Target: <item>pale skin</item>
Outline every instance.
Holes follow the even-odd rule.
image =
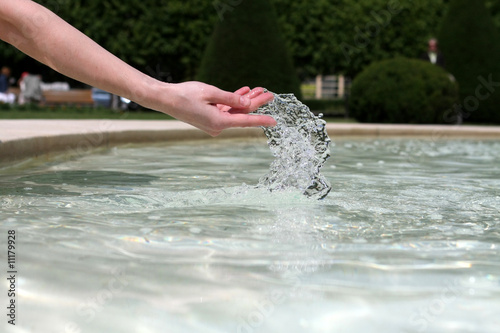
[[[276,126],[276,122],[272,117],[261,115],[248,114],[272,100],[273,94],[265,93],[263,88],[251,89],[245,86],[233,93],[221,90],[213,86],[198,82],[188,82],[172,84],[159,81],[133,68],[110,53],[49,10],[29,0],[0,0],[0,38],[26,54],[67,76],[93,86],[132,100],[145,107],[162,112],[197,127],[212,136],[220,134],[225,128],[236,127]]]

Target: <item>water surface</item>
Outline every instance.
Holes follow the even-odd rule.
[[[332,156],[321,171],[332,185],[332,192],[323,200],[308,199],[299,191],[271,192],[255,187],[273,160],[265,141],[217,141],[121,147],[89,155],[0,170],[1,234],[12,228],[18,233],[19,319],[16,332],[422,332],[498,332],[500,308],[500,141],[442,141],[383,139],[335,140],[331,146]]]

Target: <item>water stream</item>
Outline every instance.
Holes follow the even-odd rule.
[[[331,186],[327,179],[319,171],[330,156],[329,146],[331,141],[326,131],[326,122],[313,114],[306,105],[302,104],[293,94],[274,94],[274,100],[265,106],[260,108],[257,113],[271,116],[276,119],[277,123],[276,127],[264,128],[270,150],[275,158],[271,164],[269,173],[260,179],[259,185],[272,191],[279,191],[294,188],[299,190],[309,197],[320,199],[324,198],[331,190]]]

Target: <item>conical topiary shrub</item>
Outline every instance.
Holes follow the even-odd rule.
[[[264,87],[276,93],[293,93],[300,99],[300,83],[292,63],[291,57],[281,36],[278,26],[275,12],[269,0],[242,0],[239,4],[224,13],[216,25],[215,30],[205,52],[198,74],[197,79],[223,89],[232,91],[246,85],[253,87],[259,86]]]
[[[447,70],[454,75],[460,86],[460,93],[461,105],[455,108],[456,117],[460,113],[465,121],[494,122],[500,122],[500,34],[497,30],[484,3],[484,0],[450,0],[448,12],[443,22],[439,36],[439,43],[445,58]]]

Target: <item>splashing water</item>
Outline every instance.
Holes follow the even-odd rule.
[[[260,179],[258,186],[267,188],[271,191],[278,191],[293,188],[298,189],[308,196],[317,199],[322,199],[330,192],[331,186],[324,176],[319,173],[321,168],[330,155],[329,145],[331,141],[326,132],[326,122],[313,114],[306,105],[302,104],[293,94],[274,94],[274,100],[267,105],[258,109],[255,113],[269,115],[277,120],[277,126],[263,129],[268,139],[268,145],[275,159],[271,164],[269,173]]]

